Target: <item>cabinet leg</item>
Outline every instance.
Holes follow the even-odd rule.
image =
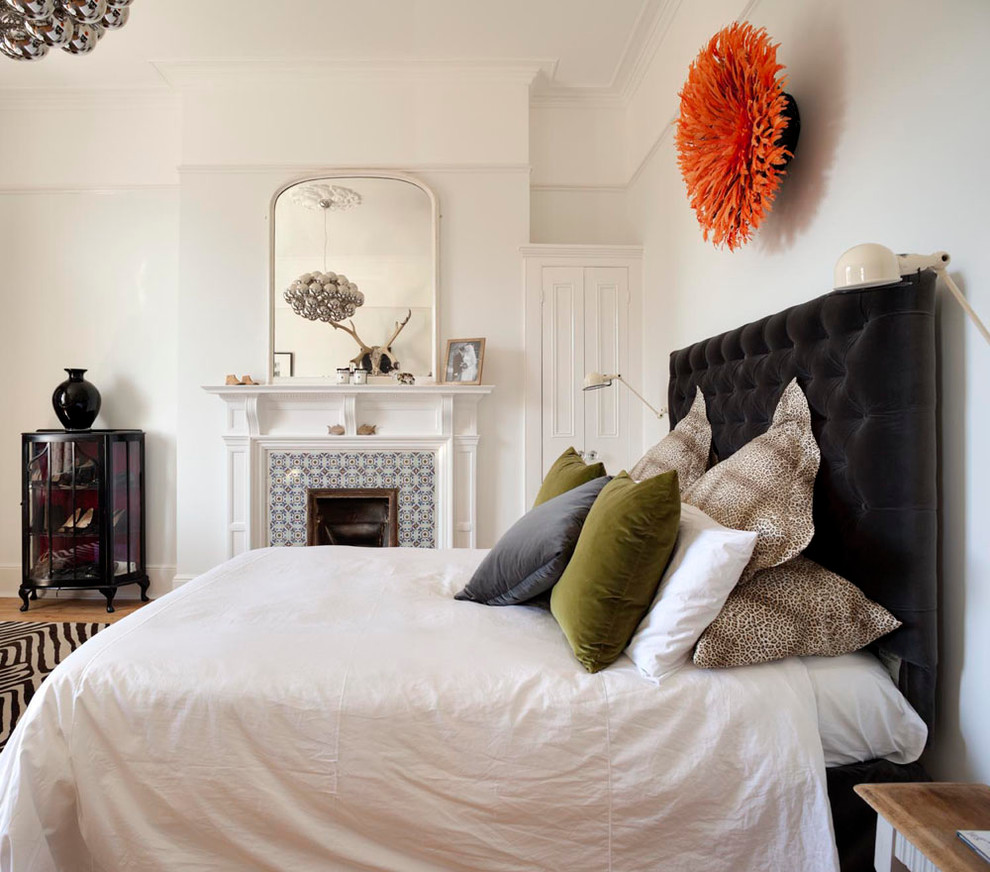
[[[116,593],[116,588],[104,588],[99,591],[106,597],[107,603],[107,612],[112,613],[116,611],[113,605],[113,600]]]
[[[147,594],[147,591],[150,585],[150,580],[138,581],[140,588],[141,593],[140,597],[142,602],[148,602],[149,598]]]
[[[22,612],[26,612],[29,608],[29,604],[30,592],[28,588],[22,585],[19,589],[19,595],[23,603],[19,610]]]
[[[30,599],[33,600],[37,600],[38,598],[38,594],[37,589],[32,589]]]

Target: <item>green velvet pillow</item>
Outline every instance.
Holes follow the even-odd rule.
[[[615,661],[624,650],[651,604],[677,539],[680,515],[680,496],[676,470],[636,483],[624,471],[615,477],[600,493],[589,512],[572,557],[551,595],[551,611],[561,627],[577,658],[589,672],[597,672]]]
[[[534,503],[534,508],[549,500],[577,487],[606,474],[603,463],[586,464],[571,446],[555,461],[546,475]]]

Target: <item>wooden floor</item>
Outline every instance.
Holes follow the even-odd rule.
[[[115,613],[107,613],[105,598],[86,599],[63,596],[56,598],[54,592],[49,592],[46,596],[30,602],[30,609],[26,612],[19,611],[22,601],[15,597],[0,597],[0,621],[57,622],[96,622],[105,623],[117,621],[146,604],[136,600],[115,600]]]

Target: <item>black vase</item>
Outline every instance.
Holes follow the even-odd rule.
[[[98,415],[101,405],[101,397],[98,389],[84,378],[85,369],[66,368],[69,378],[58,385],[53,394],[52,401],[55,412],[65,429],[70,431],[89,430]]]

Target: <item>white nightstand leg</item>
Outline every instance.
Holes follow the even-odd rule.
[[[878,814],[874,860],[876,872],[908,872],[908,868],[894,855],[895,832],[891,824]]]

